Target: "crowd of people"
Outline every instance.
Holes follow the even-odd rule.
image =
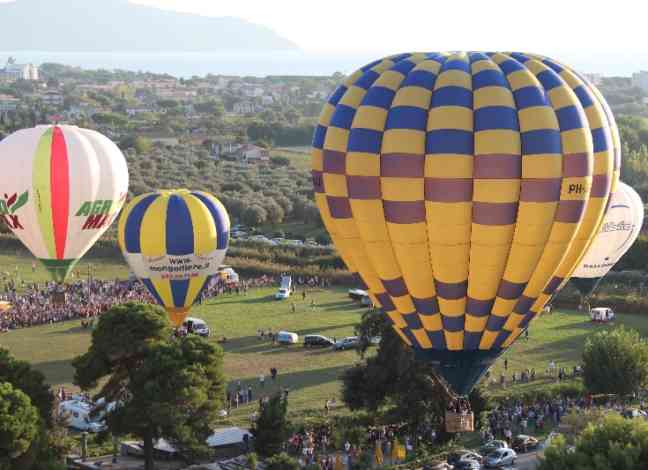
[[[89,326],[102,313],[114,306],[129,302],[153,302],[153,299],[141,282],[133,279],[108,281],[95,279],[85,279],[61,286],[53,282],[28,284],[22,282],[19,289],[14,279],[5,276],[0,293],[0,302],[6,302],[9,306],[0,313],[0,333],[22,328],[71,320],[81,319],[84,326]],[[232,283],[215,275],[199,297],[198,303],[202,303],[211,298],[221,295],[246,295],[249,289],[273,286],[278,285],[279,279],[273,276],[264,275]],[[299,278],[303,285],[311,285],[322,280],[315,278]],[[64,293],[64,301],[58,301],[57,294]]]
[[[8,302],[10,307],[0,314],[0,332],[39,325],[55,323],[68,320],[79,319],[89,322],[115,305],[130,302],[151,302],[151,297],[141,284],[127,280],[106,281],[91,279],[82,280],[66,285],[63,293],[59,284],[53,283],[32,284],[24,286],[21,292],[17,290],[15,284],[11,282],[5,284],[4,291],[0,296],[0,300]],[[64,302],[58,302],[56,294],[64,293]]]

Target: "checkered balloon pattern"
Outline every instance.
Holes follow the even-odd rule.
[[[508,53],[453,52],[400,54],[372,62],[349,76],[330,96],[315,132],[312,153],[312,171],[316,202],[325,225],[345,263],[390,320],[394,329],[416,352],[500,352],[513,343],[568,278],[594,238],[619,178],[620,148],[618,132],[611,111],[599,91],[582,76],[554,60],[532,54]]]

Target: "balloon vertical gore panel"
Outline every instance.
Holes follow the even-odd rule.
[[[216,197],[206,192],[182,190],[170,190],[140,195],[128,203],[121,215],[118,228],[118,241],[123,254],[133,273],[142,281],[156,301],[167,310],[171,322],[176,326],[180,326],[204,288],[219,271],[229,245],[230,220],[226,209]]]
[[[313,138],[312,169],[315,198],[325,226],[343,260],[387,316],[396,332],[421,360],[429,361],[455,394],[467,394],[492,363],[524,331],[554,293],[571,274],[601,226],[610,195],[618,183],[620,155],[618,132],[611,112],[598,90],[578,73],[554,60],[533,54],[487,52],[403,53],[374,61],[347,77],[325,103]]]
[[[80,259],[110,226],[120,211],[128,193],[128,169],[124,156],[114,143],[104,136],[94,131],[71,126],[40,126],[15,132],[0,142],[0,217],[32,254],[42,262],[54,281],[63,282]]]

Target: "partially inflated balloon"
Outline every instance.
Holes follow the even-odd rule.
[[[326,227],[349,270],[356,272],[392,323],[395,330],[420,358],[427,359],[456,394],[467,394],[487,368],[525,330],[563,280],[567,278],[599,229],[610,193],[618,179],[620,157],[618,133],[611,112],[598,90],[577,73],[553,60],[527,53],[405,53],[373,62],[352,74],[328,99],[315,132],[312,162],[316,201]]]
[[[125,208],[120,218],[118,232],[120,248],[133,272],[142,281],[158,303],[166,308],[174,326],[180,326],[195,301],[212,276],[216,274],[225,256],[228,245],[230,221],[226,210],[217,198],[206,192],[179,190],[171,190],[141,195],[132,200]]]
[[[128,190],[128,168],[123,155],[114,143],[97,132],[70,126],[39,126],[34,128],[17,131],[0,142],[0,216],[22,242],[45,266],[55,281],[62,282],[77,262],[107,229],[116,217],[126,198]]]
[[[643,225],[644,211],[643,202],[634,189],[624,183],[620,183],[612,197],[609,207],[606,213],[600,230],[586,254],[574,272],[571,279],[584,297],[591,295],[601,280],[631,247],[637,238]]]

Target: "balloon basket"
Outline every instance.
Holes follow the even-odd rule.
[[[445,415],[446,431],[449,433],[453,433],[474,432],[474,414],[470,412],[459,413],[447,411]]]

